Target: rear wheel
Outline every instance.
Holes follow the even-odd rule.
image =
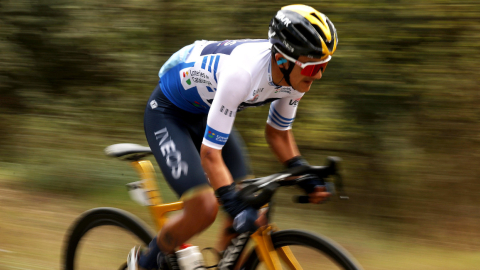
[[[363,269],[348,252],[332,241],[325,238],[307,232],[296,230],[285,230],[272,233],[272,242],[274,247],[277,251],[283,247],[288,247],[291,251],[295,259],[302,268],[298,268],[290,267],[284,260],[280,259],[283,269],[301,269],[305,270],[316,269],[337,269],[354,270]],[[267,269],[264,263],[260,261],[257,253],[253,251],[242,268],[244,270],[262,269]]]
[[[133,215],[123,210],[112,208],[97,208],[86,212],[80,217],[72,227],[69,234],[66,239],[66,246],[64,252],[64,257],[63,266],[65,270],[98,269],[126,269],[126,259],[130,249],[137,245],[147,245],[154,236],[145,223]]]

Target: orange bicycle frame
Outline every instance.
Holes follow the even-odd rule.
[[[166,213],[183,209],[183,202],[179,201],[171,203],[163,203],[161,195],[156,182],[156,178],[154,168],[149,160],[140,160],[138,161],[132,161],[131,164],[140,176],[142,187],[145,191],[147,200],[147,204],[153,217],[157,230],[161,229],[167,220]],[[277,230],[274,226],[268,225],[260,228],[250,236],[256,244],[255,249],[259,257],[260,261],[264,262],[268,270],[279,270],[283,269],[280,262],[280,258],[291,270],[298,270],[302,269],[298,262],[289,248],[284,246],[275,250],[271,240],[271,233]]]

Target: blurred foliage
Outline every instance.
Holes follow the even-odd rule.
[[[357,218],[358,222],[384,225],[390,233],[413,233],[435,242],[454,237],[471,246],[478,246],[480,219],[480,167],[480,98],[478,74],[480,70],[480,6],[477,1],[416,0],[328,1],[304,1],[327,15],[335,23],[340,39],[339,47],[322,80],[314,85],[299,107],[294,130],[301,152],[313,163],[320,163],[326,155],[342,156],[345,161],[347,188],[352,198],[349,204],[333,204],[332,209]],[[0,146],[3,177],[19,178],[31,187],[80,195],[108,185],[118,185],[123,171],[102,156],[102,149],[109,144],[124,142],[146,144],[143,133],[143,112],[146,101],[158,80],[157,73],[163,62],[178,49],[199,39],[217,40],[245,38],[266,38],[269,20],[280,7],[291,3],[284,1],[239,1],[226,3],[216,0],[187,1],[181,0],[94,1],[58,0],[0,0]],[[237,116],[236,125],[244,137],[250,151],[252,164],[257,175],[269,174],[281,168],[267,149],[263,134],[268,107],[248,109]]]

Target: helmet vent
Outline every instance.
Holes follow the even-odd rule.
[[[318,25],[313,25],[312,23],[313,28],[314,27],[316,31],[320,36],[324,42],[327,42],[325,34],[323,32]],[[321,48],[321,43],[320,46]]]
[[[323,32],[317,24],[312,24],[313,28],[314,27],[317,32],[321,37],[324,42],[327,42],[326,37],[324,32],[323,34]],[[318,15],[312,12],[311,14],[310,12],[310,15],[316,18],[319,22],[319,23],[323,24],[323,22],[318,16]]]
[[[298,31],[311,43],[316,46],[318,46],[318,37],[314,36],[314,35],[311,30],[310,30],[306,28],[302,25],[297,25],[295,26]]]
[[[314,13],[310,13],[310,15],[316,18],[317,20],[318,18],[318,21],[322,23],[322,20]]]
[[[330,30],[330,34],[332,39],[330,43],[329,43],[325,40],[327,46],[329,50],[332,50],[336,40],[335,39],[335,32],[336,32],[334,27],[330,20],[326,19],[328,20],[326,21],[328,25]]]

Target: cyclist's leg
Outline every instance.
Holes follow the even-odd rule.
[[[203,120],[201,115],[189,114],[177,109],[176,111],[168,102],[157,96],[155,106],[151,106],[151,99],[145,113],[145,130],[148,142],[166,180],[184,202],[184,211],[180,214],[169,219],[159,234],[157,241],[163,252],[170,253],[178,246],[196,234],[207,228],[215,219],[218,208],[218,204],[202,168],[199,154],[189,131],[189,126],[194,125]]]

